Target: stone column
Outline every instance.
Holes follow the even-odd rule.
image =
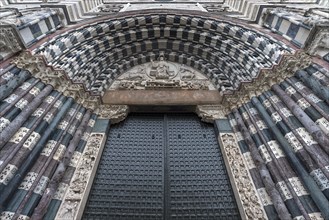
[[[15,174],[7,185],[3,184],[0,184],[0,190],[1,195],[0,200],[0,210],[2,213],[4,204],[14,192],[28,171],[31,168],[41,152],[43,148],[48,140],[48,139],[69,109],[73,102],[73,98],[68,98],[63,105],[50,124],[29,155],[29,156],[22,164],[19,169],[15,169],[16,173]]]
[[[256,97],[251,98],[253,104],[257,109],[263,120],[264,120],[274,136],[281,146],[286,155],[295,171],[299,174],[299,176],[303,181],[306,187],[309,191],[312,198],[322,213],[325,219],[329,219],[329,211],[327,207],[329,207],[329,203],[325,196],[324,196],[315,182],[307,172],[301,163],[297,158],[290,146],[288,141],[287,141],[273,122],[271,118],[267,113],[264,107]]]
[[[29,78],[31,76],[29,72],[25,70],[21,70],[23,71],[20,71],[19,75],[16,76],[7,80],[9,81],[0,86],[0,100],[4,99],[5,98],[13,92],[15,88],[16,88]]]
[[[265,212],[261,204],[260,198],[259,198],[249,172],[248,173],[248,168],[240,150],[236,137],[233,131],[227,118],[222,118],[214,121],[216,132],[221,150],[234,193],[240,213],[242,219],[267,219]]]
[[[79,161],[74,174],[64,197],[61,205],[55,219],[61,220],[64,219],[81,219],[88,197],[92,184],[102,153],[105,143],[110,123],[110,119],[97,119],[93,128],[92,132],[89,137],[86,146],[82,155]]]

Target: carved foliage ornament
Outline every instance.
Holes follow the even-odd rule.
[[[18,36],[15,35],[16,30],[15,32],[14,28],[8,25],[9,26],[1,26],[0,31],[0,54],[2,58],[6,58],[21,50],[22,49],[20,40],[19,40]]]
[[[110,118],[111,124],[114,124],[124,120],[127,116],[129,112],[129,107],[126,105],[101,105],[97,110],[98,115],[102,118]]]
[[[213,123],[216,119],[226,118],[226,116],[225,116],[227,112],[225,110],[222,105],[198,105],[196,108],[195,113],[200,117],[202,121],[209,123]]]
[[[229,164],[229,168],[231,171],[242,205],[246,218],[251,220],[258,219],[267,219],[266,215],[265,215],[255,189],[242,156],[238,148],[238,145],[234,133],[220,133],[218,138],[222,145]]]
[[[322,56],[328,53],[329,51],[329,28],[318,27],[318,31],[317,31],[313,40],[311,44],[309,45],[307,50],[310,55],[317,55]]]
[[[109,106],[102,106],[101,96],[91,95],[82,84],[73,83],[68,77],[66,71],[47,66],[42,56],[33,56],[29,51],[25,51],[12,62],[19,67],[29,70],[34,77],[39,78],[45,83],[53,86],[57,90],[64,93],[66,95],[75,98],[76,101],[85,107],[93,110],[103,115],[114,116],[116,119],[123,116],[118,116],[118,113],[113,113],[118,110],[110,110],[111,113],[106,113]],[[232,94],[224,94],[221,109],[225,109],[225,112],[229,112],[233,108],[239,106],[248,101],[254,96],[258,95],[270,89],[272,85],[279,83],[285,79],[294,75],[295,71],[305,68],[311,64],[311,57],[302,51],[298,51],[293,55],[284,55],[280,63],[272,68],[270,69],[262,69],[259,74],[259,76],[252,81],[242,83],[238,91],[236,91]]]
[[[92,110],[97,111],[97,109],[102,108],[101,98],[98,96],[91,95],[84,87],[82,84],[77,84],[72,82],[67,76],[64,70],[59,69],[55,69],[46,65],[45,61],[43,60],[42,56],[34,56],[28,51],[24,51],[17,57],[11,62],[17,66],[17,67],[28,70],[34,77],[41,79],[42,82],[53,86],[55,90],[62,92],[65,95],[74,98],[77,103],[81,104],[85,107]]]
[[[301,51],[297,51],[294,55],[287,55],[283,56],[281,62],[277,65],[270,69],[262,69],[259,74],[257,78],[250,82],[243,82],[238,90],[231,94],[224,94],[223,101],[223,105],[228,111],[249,101],[252,97],[257,96],[270,89],[272,85],[279,83],[290,77],[294,75],[297,70],[303,69],[307,67],[311,64],[311,57],[305,53]]]
[[[92,183],[90,181],[92,180],[91,175],[96,170],[95,164],[100,152],[100,149],[104,142],[105,134],[103,133],[91,133],[86,145],[85,150],[83,153],[70,184],[70,185],[57,214],[56,219],[77,219],[79,210],[83,209],[82,204],[84,196],[88,194],[87,189],[88,185],[90,187]]]

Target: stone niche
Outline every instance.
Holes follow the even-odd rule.
[[[163,55],[160,55],[158,59],[141,65],[136,66],[121,75],[114,81],[106,92],[103,97],[103,102],[107,104],[144,105],[188,105],[211,104],[218,104],[221,100],[221,96],[219,92],[206,76],[197,70],[183,64],[167,61],[165,59]]]

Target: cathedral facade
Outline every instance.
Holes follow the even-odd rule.
[[[329,219],[329,3],[325,0],[247,0],[201,1],[197,2],[170,0],[139,1],[99,0],[34,0],[0,0],[0,219],[231,219]]]

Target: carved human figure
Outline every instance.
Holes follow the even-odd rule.
[[[160,61],[153,61],[151,58],[152,67],[151,65],[150,76],[154,76],[157,79],[169,79],[174,73],[174,71],[170,71],[169,68],[169,66],[164,59],[163,55],[160,55],[159,60]]]

